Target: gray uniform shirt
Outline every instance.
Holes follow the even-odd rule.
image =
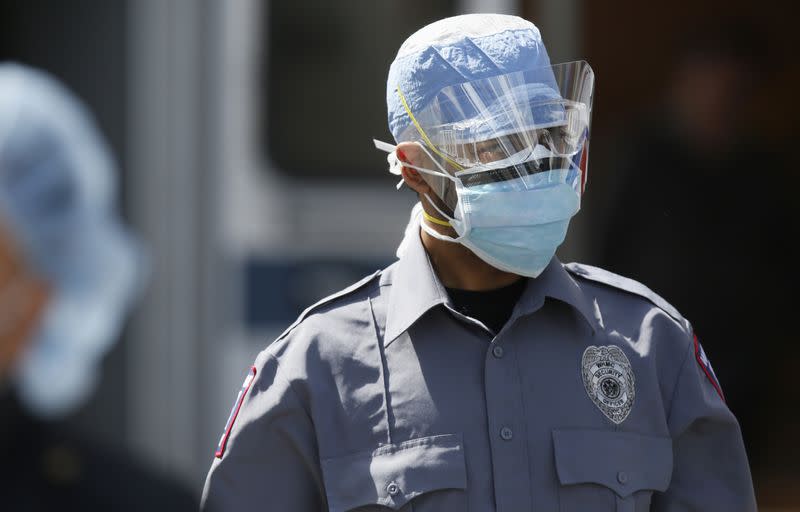
[[[313,306],[259,356],[245,384],[207,478],[202,500],[203,511],[351,511],[457,512],[755,511],[752,483],[738,424],[726,405],[689,323],[663,300],[638,283],[595,268],[553,261],[538,278],[530,280],[507,323],[498,334],[453,309],[417,235],[398,262]]]

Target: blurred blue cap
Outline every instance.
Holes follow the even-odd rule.
[[[425,109],[443,88],[516,72],[550,68],[550,61],[538,28],[532,23],[516,16],[493,14],[467,14],[443,19],[426,26],[413,34],[403,43],[390,67],[387,83],[387,104],[389,129],[397,142],[416,139],[415,130],[401,99],[398,89],[402,92],[409,108],[415,115]],[[541,80],[557,90],[550,74]],[[446,122],[456,122],[461,119],[447,119]]]
[[[78,99],[46,73],[13,63],[0,63],[0,220],[19,247],[29,266],[51,286],[52,294],[35,340],[30,343],[16,368],[18,389],[22,399],[36,411],[48,415],[65,411],[87,396],[92,389],[99,358],[118,336],[122,323],[142,280],[142,258],[138,243],[123,226],[116,213],[116,167],[108,148],[88,112]]]

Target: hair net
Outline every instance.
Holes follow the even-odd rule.
[[[538,28],[530,22],[515,16],[495,14],[469,14],[444,19],[426,26],[413,34],[404,42],[390,68],[387,84],[387,101],[389,129],[397,142],[416,139],[416,132],[398,91],[400,90],[412,113],[422,112],[434,99],[441,90],[447,87],[520,71],[544,70],[540,82],[550,85],[553,78],[548,75],[550,62]],[[454,123],[460,119],[449,119]]]
[[[16,64],[0,63],[0,220],[9,230],[31,268],[48,282],[52,290],[49,303],[33,339],[16,365],[14,379],[18,395],[31,410],[45,417],[68,412],[88,396],[97,377],[100,358],[118,336],[122,322],[141,281],[141,258],[137,243],[123,227],[115,212],[116,191],[115,166],[106,144],[83,105],[54,79],[45,73]]]

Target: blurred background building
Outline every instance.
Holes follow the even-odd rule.
[[[797,136],[798,33],[785,1],[673,0],[669,2],[557,0],[264,0],[1,0],[0,5],[0,60],[15,60],[47,69],[87,101],[121,163],[124,216],[150,247],[152,281],[122,340],[106,359],[102,385],[73,423],[106,443],[124,446],[145,462],[174,475],[199,492],[231,403],[252,360],[306,305],[392,261],[415,196],[395,190],[383,154],[372,147],[372,137],[390,141],[385,114],[385,82],[388,66],[401,42],[417,28],[436,19],[462,12],[502,12],[522,15],[539,25],[553,62],[587,59],[596,73],[590,182],[584,206],[559,257],[599,265],[644,281],[683,312],[697,328],[736,413],[742,416],[760,503],[765,510],[800,507],[799,393],[795,375],[800,369],[789,291],[796,263],[788,241],[797,230],[797,204],[788,197],[798,182],[790,159]]]

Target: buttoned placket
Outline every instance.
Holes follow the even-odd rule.
[[[539,308],[542,304],[537,304],[524,311],[517,307],[503,328],[491,341],[486,351],[484,376],[485,395],[494,484],[496,509],[499,512],[515,512],[521,510],[531,510],[532,506],[530,464],[530,455],[528,451],[528,440],[524,409],[523,392],[519,375],[516,353],[511,333],[513,325],[520,316]]]
[[[509,333],[516,319],[539,310],[545,301],[541,296],[530,302],[516,305],[511,316],[499,333],[495,334],[481,322],[456,310],[447,301],[443,304],[455,317],[464,322],[478,327],[491,337],[487,348],[485,360],[485,396],[491,455],[496,508],[497,512],[513,512],[532,509],[533,499],[531,492],[531,468],[525,419],[523,391],[520,379],[514,347]]]

